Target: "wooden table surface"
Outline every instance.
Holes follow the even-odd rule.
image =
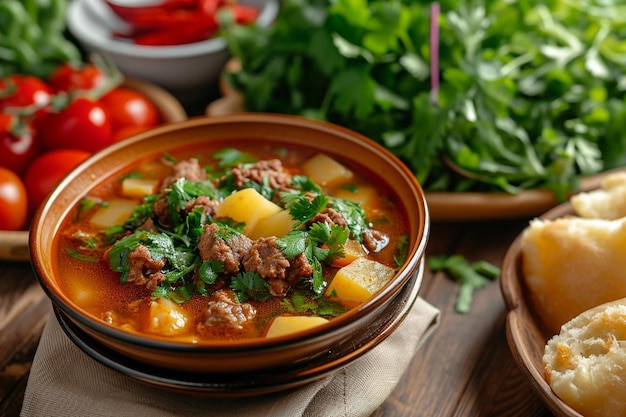
[[[427,270],[420,296],[442,311],[439,327],[418,352],[395,390],[385,403],[374,413],[373,417],[428,416],[551,416],[549,410],[534,393],[529,383],[514,362],[507,343],[505,325],[505,307],[497,281],[476,292],[471,310],[468,314],[455,313],[454,306],[458,285],[441,273],[432,274]],[[0,416],[10,417],[19,415],[30,367],[42,330],[51,308],[50,303],[39,286],[27,262],[0,261]],[[509,245],[527,223],[527,219],[515,221],[480,223],[433,223],[427,255],[459,254],[471,261],[485,260],[500,266]]]

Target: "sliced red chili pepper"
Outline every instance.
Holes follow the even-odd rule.
[[[151,10],[153,9],[135,13],[132,17],[125,21],[137,29],[164,28],[183,25],[195,25],[210,24],[217,25],[215,18],[210,16],[205,15],[197,10],[184,10],[180,9],[174,10]]]
[[[179,45],[197,42],[208,39],[214,35],[217,29],[217,25],[213,24],[188,24],[180,26],[172,26],[155,30],[134,38],[134,42],[139,45],[152,46],[158,46]]]

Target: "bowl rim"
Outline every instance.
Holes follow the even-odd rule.
[[[130,42],[115,39],[109,36],[110,31],[105,27],[104,30],[108,36],[98,36],[98,31],[94,31],[92,25],[105,26],[103,21],[107,19],[115,19],[114,15],[97,0],[74,0],[69,3],[67,13],[67,26],[72,35],[80,42],[84,42],[94,48],[121,56],[142,58],[159,59],[184,58],[215,53],[226,49],[227,43],[223,37],[214,37],[204,41],[179,45],[157,46],[158,47],[136,45]],[[280,0],[265,0],[255,24],[262,26],[269,26],[276,17],[280,8]],[[84,16],[92,17],[89,21],[85,21]]]
[[[29,233],[29,249],[33,270],[42,287],[53,303],[71,318],[86,326],[96,330],[105,336],[120,342],[151,349],[164,349],[187,354],[198,353],[243,353],[263,349],[277,349],[286,345],[290,346],[309,343],[316,338],[343,332],[345,328],[355,325],[359,318],[380,308],[380,304],[391,297],[414,276],[425,253],[430,231],[430,220],[424,192],[413,173],[395,156],[381,145],[353,131],[338,125],[297,116],[265,113],[241,113],[233,115],[191,118],[184,121],[160,126],[109,147],[93,155],[82,163],[60,182],[36,211]],[[345,139],[381,157],[386,165],[394,168],[402,176],[415,199],[418,208],[420,221],[417,227],[417,240],[412,242],[405,262],[396,274],[393,280],[366,302],[352,309],[330,322],[309,330],[274,338],[255,338],[232,341],[204,341],[200,344],[172,341],[127,332],[108,325],[82,312],[80,308],[64,294],[58,294],[45,283],[54,279],[51,273],[43,268],[40,252],[45,250],[38,244],[40,231],[44,228],[47,213],[60,193],[93,164],[136,144],[179,129],[190,129],[218,124],[243,124],[241,123],[260,124],[271,126],[288,126],[322,132]],[[79,198],[75,196],[75,202],[66,205],[60,219],[66,218]],[[203,140],[198,138],[194,144]],[[186,142],[182,147],[190,145]],[[278,141],[286,142],[285,138]]]

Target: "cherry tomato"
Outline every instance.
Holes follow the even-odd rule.
[[[90,156],[90,153],[84,151],[71,149],[62,149],[47,152],[41,155],[34,160],[27,169],[24,178],[24,182],[27,192],[30,210],[33,211],[41,204],[47,195],[59,181],[73,169]]]
[[[83,97],[79,97],[71,101],[69,105],[58,113],[50,112],[42,116],[37,125],[43,145],[49,150],[66,148],[84,150],[92,153],[102,149],[112,143],[112,125],[108,109],[99,103]]]
[[[40,142],[36,139],[31,125],[27,124],[20,124],[20,119],[13,115],[0,113],[0,166],[8,169],[21,176],[25,170],[27,165],[42,151]]]
[[[106,75],[97,67],[90,63],[86,63],[81,67],[77,67],[65,62],[59,66],[49,75],[48,82],[54,92],[72,92],[78,90],[91,90],[102,85],[106,82]]]
[[[108,107],[112,118],[114,131],[125,127],[132,126],[154,126],[158,124],[160,120],[158,110],[154,103],[145,96],[135,90],[123,87],[119,87],[112,90],[102,97],[99,101]]]
[[[113,133],[113,143],[116,143],[125,139],[129,138],[129,137],[147,130],[152,127],[146,126],[128,126],[120,129]]]
[[[20,230],[25,228],[28,215],[28,206],[27,193],[24,185],[20,178],[13,172],[7,169],[0,167],[0,230]]]
[[[10,107],[25,107],[35,105],[38,107],[43,107],[49,103],[53,92],[49,85],[41,79],[34,76],[26,75],[14,74],[0,80],[0,110]]]

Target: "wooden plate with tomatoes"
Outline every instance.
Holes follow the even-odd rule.
[[[44,198],[49,187],[92,153],[98,151],[98,146],[68,151],[60,148],[75,147],[70,143],[52,143],[58,148],[42,151],[21,167],[12,167],[19,175],[7,170],[7,166],[20,162],[16,156],[6,157],[10,151],[3,149],[8,146],[6,135],[7,129],[10,125],[0,126],[4,130],[5,137],[0,138],[0,152],[5,154],[5,161],[0,155],[0,259],[15,261],[29,261],[27,224],[39,201]],[[160,124],[182,121],[188,118],[183,106],[173,96],[163,89],[151,83],[141,80],[126,77],[119,86],[115,88],[116,92],[102,101],[108,100],[108,108],[114,109],[109,112],[112,118],[119,121],[117,126],[112,119],[111,137],[104,145],[122,140],[126,137]],[[57,138],[50,135],[44,139],[38,138],[30,139],[50,142],[68,140],[69,135],[75,140],[78,136],[95,138],[100,132],[93,130],[87,130],[81,135],[65,133],[66,126],[57,125]],[[133,114],[129,103],[139,98],[150,104],[141,114]],[[133,122],[141,119],[149,122],[143,125],[132,126]],[[86,109],[74,108],[75,117]],[[50,122],[47,130],[55,124]],[[36,159],[47,159],[38,163]],[[19,126],[20,130],[28,126]],[[20,227],[16,224],[26,224]]]

